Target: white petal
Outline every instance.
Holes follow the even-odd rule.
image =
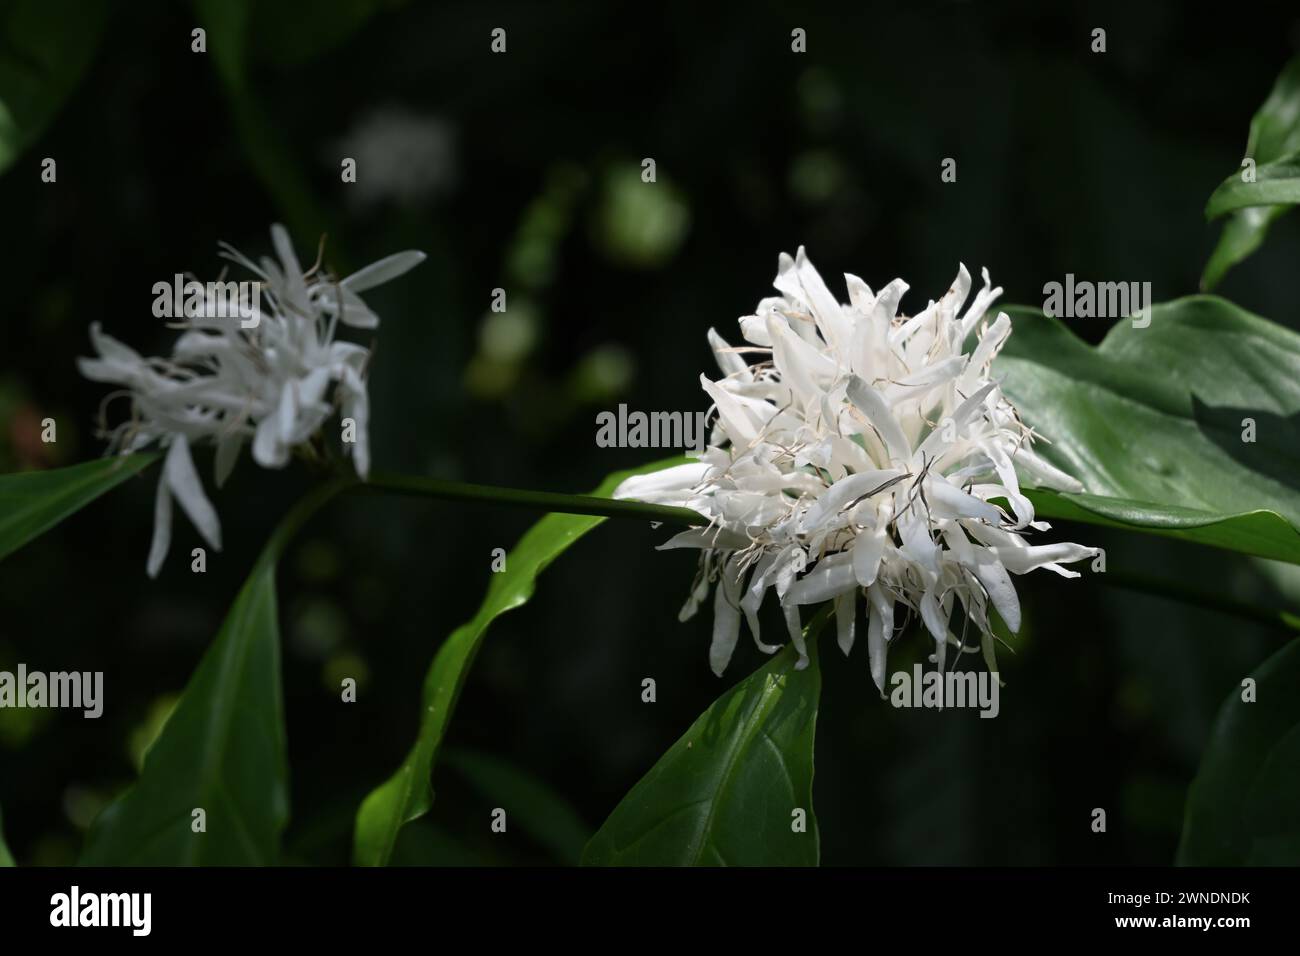
[[[766,317],[756,314],[740,317],[738,320],[743,338],[752,344],[757,346],[770,348],[772,343],[767,330]]]
[[[806,528],[815,528],[857,499],[879,489],[885,491],[890,484],[907,475],[901,468],[867,471],[849,476],[836,482],[819,497],[816,502],[806,513],[803,523]]]
[[[892,411],[882,395],[855,374],[850,378],[847,393],[849,399],[881,436],[892,459],[905,463],[910,457],[910,446],[893,415]]]
[[[167,478],[165,474],[160,474],[155,499],[153,536],[147,562],[147,573],[150,578],[156,578],[168,551],[170,542],[172,517],[171,497],[167,487]]]
[[[884,528],[879,531],[873,530],[859,533],[853,544],[853,569],[858,584],[864,587],[872,585],[877,577],[885,545]]]
[[[243,442],[243,436],[236,432],[229,432],[219,439],[215,455],[214,469],[215,473],[215,483],[218,488],[222,487],[236,465]]]
[[[641,475],[634,475],[624,480],[613,490],[612,498],[619,499],[647,500],[664,492],[688,490],[701,482],[712,467],[705,462],[692,462]]]
[[[727,529],[716,526],[693,528],[680,532],[662,544],[657,546],[655,550],[669,550],[687,548],[714,550],[740,549],[745,547],[750,543],[745,537]]]
[[[748,367],[743,357],[734,350],[714,329],[710,328],[706,334],[715,356],[716,361],[720,369],[725,376],[735,376],[747,381],[751,378],[747,375]]]
[[[426,259],[426,254],[416,250],[408,250],[390,255],[366,266],[342,280],[341,285],[355,293],[361,292],[397,278],[421,263]]]
[[[839,351],[847,349],[853,328],[844,315],[841,306],[805,253],[804,247],[800,246],[795,257],[795,269],[807,302],[812,306],[814,317],[825,341]]]
[[[258,424],[252,445],[253,458],[261,466],[267,468],[281,468],[288,462],[288,449],[279,442],[279,431],[277,417],[269,414]]]
[[[732,571],[737,560],[733,557],[724,570],[715,592],[713,634],[709,654],[710,665],[715,675],[721,676],[731,658],[738,639],[740,626],[739,593],[739,583]]]
[[[342,417],[353,419],[354,425],[353,434],[354,442],[345,443],[345,450],[351,454],[356,472],[363,480],[367,478],[370,465],[370,454],[368,438],[368,395],[364,381],[358,373],[350,367],[346,366],[342,368],[345,397],[342,403]]]
[[[783,599],[783,603],[799,605],[820,603],[831,599],[847,591],[856,590],[857,583],[851,558],[848,553],[841,553],[822,560],[806,575],[791,586]]]
[[[882,694],[884,690],[888,642],[893,638],[894,600],[881,586],[875,585],[868,589],[868,598],[871,606],[868,636],[868,643],[870,670],[874,683]]]
[[[935,518],[970,518],[983,520],[996,525],[1002,523],[1002,513],[996,507],[957,488],[942,478],[930,478],[925,483],[927,501]]]
[[[756,439],[759,427],[739,397],[714,383],[701,374],[701,385],[716,405],[722,422],[730,440],[742,448],[748,447]]]
[[[1078,480],[1057,468],[1026,446],[1022,445],[1012,456],[1013,461],[1030,481],[1031,486],[1075,493],[1084,492],[1084,487]]]
[[[927,629],[935,639],[939,646],[945,645],[949,631],[948,626],[948,617],[944,612],[938,600],[934,589],[929,589],[922,596],[920,607],[922,619]]]
[[[191,457],[187,441],[183,435],[177,435],[173,439],[164,464],[164,474],[170,491],[175,497],[183,510],[209,545],[217,550],[221,550],[221,534],[219,520],[215,511],[205,494]]]
[[[850,654],[855,638],[855,626],[857,595],[856,590],[846,592],[836,598],[834,612],[837,624],[837,641],[840,648],[846,657]]]
[[[803,670],[808,666],[809,661],[806,644],[804,639],[798,606],[791,604],[783,604],[783,611],[790,636],[798,654],[798,659],[795,665],[795,670]]]
[[[864,316],[869,316],[874,306],[875,296],[869,286],[860,278],[854,274],[845,273],[844,277],[849,294],[851,306]]]
[[[974,570],[977,577],[987,592],[992,603],[1012,633],[1018,633],[1021,625],[1021,610],[1017,592],[1004,565],[988,549],[972,547],[976,562]]]
[[[1009,548],[996,547],[990,549],[1011,573],[1022,574],[1038,568],[1048,568],[1066,576],[1075,576],[1075,573],[1054,566],[1060,563],[1070,563],[1094,557],[1098,553],[1097,549],[1067,542],[1060,542],[1044,545]]]
[[[760,623],[757,613],[769,584],[769,580],[772,569],[778,565],[782,555],[778,554],[767,554],[755,565],[746,594],[741,602],[741,608],[745,615],[755,644],[762,652],[770,654],[778,650],[778,646],[765,643],[761,639]]]
[[[959,263],[959,269],[958,274],[948,292],[942,297],[941,304],[947,311],[949,315],[955,316],[960,310],[967,298],[971,287],[971,277],[964,263]]]

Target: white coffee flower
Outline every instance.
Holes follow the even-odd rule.
[[[692,616],[716,581],[711,667],[720,675],[733,654],[743,613],[761,650],[777,650],[761,640],[757,612],[767,590],[775,587],[801,662],[807,663],[798,607],[833,600],[840,646],[847,655],[853,643],[859,593],[868,604],[868,648],[872,678],[883,692],[887,644],[894,637],[897,605],[917,614],[937,644],[934,659],[942,669],[948,644],[966,646],[950,627],[955,601],[978,630],[989,667],[994,670],[990,602],[1013,632],[1020,628],[1020,606],[1010,576],[1043,567],[1068,577],[1079,576],[1061,565],[1094,556],[1097,550],[1074,544],[1029,545],[1022,536],[1028,529],[1047,530],[1021,492],[1015,466],[1037,486],[1080,491],[1080,484],[1031,451],[1032,435],[991,376],[991,363],[1012,329],[1007,314],[985,322],[986,310],[1002,291],[985,285],[961,316],[972,283],[964,265],[948,293],[915,316],[896,314],[907,285],[897,278],[876,294],[857,276],[845,275],[850,303],[840,304],[800,248],[795,258],[782,254],[775,286],[781,292],[738,321],[747,346],[732,348],[711,328],[708,336],[724,378],[701,381],[718,414],[709,445],[697,462],[626,480],[614,496],[690,508],[709,518],[709,526],[681,532],[661,547],[702,549],[700,574],[680,617]],[[1010,515],[994,501],[1009,502]]]
[[[154,533],[147,565],[149,576],[156,576],[169,548],[173,495],[209,545],[220,550],[220,523],[194,467],[190,447],[206,441],[216,445],[215,478],[219,488],[233,469],[244,442],[250,441],[253,459],[264,468],[283,468],[293,450],[309,444],[335,411],[354,421],[353,440],[342,445],[362,479],[369,470],[367,368],[369,349],[334,338],[340,324],[368,330],[377,327],[379,320],[358,294],[404,273],[425,259],[422,252],[406,251],[385,258],[338,282],[316,265],[304,273],[283,226],[273,225],[270,233],[279,262],[264,257],[258,265],[223,243],[223,255],[259,277],[263,300],[257,325],[244,329],[240,315],[217,317],[217,308],[204,309],[204,316],[186,317],[171,356],[145,358],[91,324],[90,336],[99,358],[78,360],[79,369],[89,379],[123,386],[105,400],[124,395],[132,402],[129,420],[103,432],[110,442],[109,452],[131,453],[155,445],[167,449],[156,497]]]

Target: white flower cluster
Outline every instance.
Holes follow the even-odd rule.
[[[238,315],[214,317],[225,309],[205,308],[200,316],[188,316],[170,357],[144,357],[91,324],[90,335],[98,357],[78,359],[79,370],[92,380],[121,386],[104,401],[121,396],[130,398],[130,417],[104,434],[110,441],[109,452],[131,453],[155,445],[167,450],[156,496],[154,532],[146,569],[151,577],[158,574],[170,544],[173,496],[211,547],[221,548],[220,523],[194,467],[190,447],[203,441],[215,445],[215,480],[219,488],[230,474],[245,442],[250,442],[253,459],[264,468],[283,468],[295,448],[310,442],[336,409],[354,423],[352,439],[343,445],[363,479],[369,470],[367,369],[370,353],[364,346],[335,339],[339,324],[365,330],[377,327],[379,320],[358,294],[404,273],[425,259],[422,252],[406,251],[384,258],[339,281],[316,265],[304,273],[284,227],[275,224],[270,231],[278,262],[264,257],[257,265],[224,243],[222,256],[250,271],[261,283],[262,305],[257,325],[246,329]]]
[[[883,692],[887,647],[895,632],[898,605],[918,616],[937,644],[934,659],[942,669],[948,645],[967,646],[950,628],[956,602],[979,631],[989,670],[994,670],[990,602],[1013,632],[1020,628],[1020,605],[1010,576],[1043,567],[1072,578],[1078,574],[1060,565],[1096,555],[1096,549],[1068,543],[1029,546],[1022,536],[1027,529],[1047,530],[1018,486],[1016,467],[1036,486],[1079,491],[1082,486],[1031,451],[1032,434],[991,376],[991,364],[1012,329],[1006,313],[988,323],[985,314],[1002,289],[990,289],[989,277],[963,316],[972,281],[964,265],[947,293],[913,317],[897,313],[907,285],[897,278],[876,294],[857,276],[845,275],[850,303],[839,303],[800,248],[794,259],[783,253],[774,285],[783,295],[761,300],[755,313],[739,319],[746,346],[732,348],[711,328],[708,336],[724,378],[701,381],[718,414],[708,448],[697,462],[626,480],[614,496],[687,507],[709,518],[709,526],[682,532],[661,547],[702,549],[701,570],[681,617],[691,617],[716,582],[711,667],[719,675],[731,659],[743,614],[760,649],[777,650],[761,640],[757,613],[767,589],[775,587],[801,662],[807,664],[799,607],[833,600],[840,646],[847,655],[854,641],[858,594],[863,594],[869,611],[868,646],[872,679]]]

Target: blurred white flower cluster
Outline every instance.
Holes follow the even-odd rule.
[[[783,253],[774,285],[781,292],[738,321],[747,345],[732,348],[711,328],[709,339],[724,377],[717,381],[700,378],[718,416],[701,461],[628,479],[614,496],[690,508],[709,518],[708,526],[681,532],[661,547],[702,549],[700,573],[680,617],[691,617],[716,583],[710,666],[721,675],[737,644],[742,614],[762,651],[777,650],[761,640],[757,613],[767,590],[775,587],[800,664],[807,664],[799,606],[833,601],[840,647],[847,654],[853,644],[859,594],[868,606],[868,650],[872,679],[883,692],[887,649],[902,613],[917,615],[936,643],[934,659],[942,669],[948,645],[966,648],[966,623],[974,622],[989,669],[995,671],[990,603],[1014,633],[1020,626],[1020,605],[1010,576],[1042,567],[1074,578],[1062,564],[1094,556],[1097,550],[1072,543],[1030,545],[1022,537],[1027,530],[1047,530],[1020,489],[1015,467],[1036,486],[1078,491],[1082,486],[1031,451],[1033,436],[991,376],[991,364],[1012,329],[1006,313],[989,322],[985,314],[1002,289],[991,289],[989,279],[962,315],[972,282],[964,265],[948,292],[913,317],[897,313],[907,285],[897,278],[876,294],[857,276],[845,275],[850,302],[839,303],[800,248],[794,259]],[[951,630],[955,606],[962,610],[961,637]]]
[[[147,563],[148,575],[156,577],[170,545],[173,497],[213,549],[221,548],[220,522],[192,463],[191,446],[205,442],[215,445],[215,481],[219,488],[232,470],[246,441],[256,462],[266,468],[283,468],[295,448],[308,444],[337,408],[342,418],[352,420],[351,437],[342,445],[362,479],[369,472],[367,370],[370,350],[335,338],[339,325],[362,329],[375,329],[380,321],[358,294],[404,273],[425,259],[422,252],[406,251],[384,258],[339,281],[316,264],[304,273],[284,227],[275,224],[270,231],[277,261],[263,257],[257,265],[225,243],[221,255],[252,273],[261,282],[260,320],[247,329],[238,315],[216,315],[225,309],[203,309],[182,319],[183,331],[168,357],[144,357],[91,324],[90,335],[98,357],[77,360],[85,377],[121,387],[104,399],[129,398],[130,415],[114,428],[102,427],[111,452],[130,453],[155,445],[167,450],[156,494],[153,540]]]

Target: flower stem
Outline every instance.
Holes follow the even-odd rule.
[[[356,479],[338,478],[317,485],[301,498],[279,522],[273,531],[258,559],[259,565],[265,562],[274,563],[278,561],[288,543],[311,516],[325,504],[340,493],[356,485]]]
[[[453,501],[492,503],[570,514],[639,519],[688,526],[701,526],[707,524],[707,519],[688,509],[584,495],[575,495],[447,481],[423,477],[375,472],[365,483],[355,485],[353,489],[362,492],[405,495]]]

